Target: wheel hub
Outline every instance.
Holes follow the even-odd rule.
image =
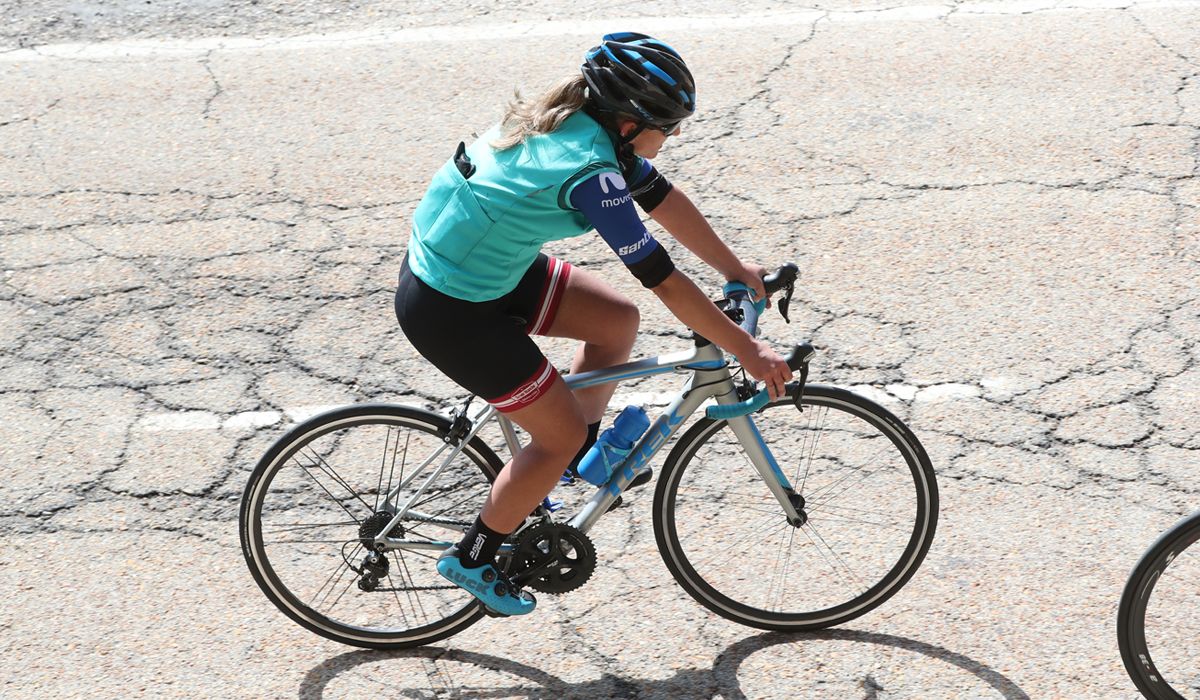
[[[805,510],[806,500],[799,494],[789,492],[788,496],[790,503],[797,513],[797,517],[788,519],[789,524],[797,529],[807,523],[809,518]]]

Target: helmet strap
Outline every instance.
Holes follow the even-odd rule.
[[[620,138],[620,144],[624,146],[632,143],[633,140],[645,130],[647,125],[645,122],[641,122],[627,135],[622,135]]]
[[[618,150],[621,157],[625,159],[632,159],[635,155],[634,148],[632,144],[633,140],[644,131],[647,125],[643,122],[638,124],[628,135],[620,135],[618,131],[619,139]]]

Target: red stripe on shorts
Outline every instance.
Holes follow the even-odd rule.
[[[557,372],[544,357],[542,363],[532,376],[512,391],[488,402],[502,413],[509,413],[526,407],[532,404],[544,395],[552,385]]]
[[[546,335],[553,324],[560,304],[565,291],[572,267],[569,263],[550,258],[547,274],[537,306],[537,312],[526,328],[526,332],[530,335]]]

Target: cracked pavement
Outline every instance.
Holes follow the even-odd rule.
[[[1143,549],[1179,516],[1200,506],[1200,4],[1099,0],[874,5],[846,0],[796,7],[753,2],[734,18],[726,4],[657,2],[607,5],[580,14],[555,0],[469,4],[445,13],[393,3],[228,3],[204,17],[188,4],[96,3],[104,18],[45,1],[10,7],[0,39],[0,409],[5,417],[0,492],[1,657],[5,697],[335,697],[385,690],[407,697],[934,698],[1133,698],[1112,633],[1121,586]],[[942,506],[937,538],[921,570],[896,598],[843,629],[794,638],[737,627],[702,610],[672,581],[655,548],[646,489],[592,531],[601,565],[584,589],[544,603],[532,620],[486,621],[428,650],[378,655],[334,645],[290,623],[259,593],[242,560],[236,528],[238,498],[254,462],[287,425],[322,406],[385,400],[445,409],[459,396],[401,337],[390,302],[414,204],[455,143],[487,128],[516,84],[533,93],[571,68],[606,17],[632,17],[681,48],[698,76],[701,111],[657,161],[743,256],[770,266],[794,259],[803,269],[789,327],[770,314],[763,333],[780,344],[810,338],[822,348],[810,379],[850,387],[886,404],[920,436],[939,476]],[[684,331],[593,236],[553,244],[548,251],[599,272],[640,304],[643,320],[635,354],[654,355],[686,347]],[[721,281],[675,244],[672,257],[706,289]],[[670,376],[623,388],[652,395],[677,388]],[[548,340],[550,359],[565,366],[572,346]]]

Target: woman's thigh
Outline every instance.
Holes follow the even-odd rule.
[[[612,344],[631,345],[641,319],[638,310],[631,300],[619,292],[598,276],[578,268],[572,268],[557,314],[545,335],[553,337],[567,337],[601,345]]]

